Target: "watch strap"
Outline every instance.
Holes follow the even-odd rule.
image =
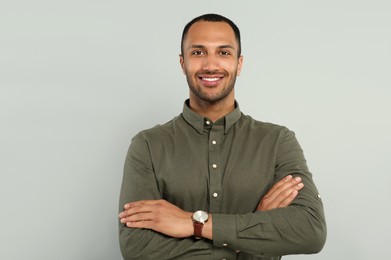
[[[194,229],[194,234],[195,238],[200,239],[202,238],[202,231],[204,224],[199,222],[194,221],[193,223]]]

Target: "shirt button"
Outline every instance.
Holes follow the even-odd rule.
[[[229,246],[225,243],[221,245],[225,246],[223,247]]]
[[[214,169],[218,167],[216,166],[218,165],[214,164],[212,166]]]
[[[217,142],[216,141],[212,141],[212,144],[216,144]]]
[[[210,121],[209,122],[208,120],[204,122],[208,125],[210,125]]]
[[[213,192],[213,197],[215,197],[215,199],[218,195],[219,194],[215,192],[214,194]]]

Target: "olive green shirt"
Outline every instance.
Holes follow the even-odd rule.
[[[124,259],[269,259],[280,259],[282,255],[293,254],[307,254],[319,252],[325,243],[326,227],[322,203],[306,163],[302,150],[293,133],[284,127],[255,120],[241,112],[237,104],[234,111],[214,122],[193,112],[185,101],[182,113],[167,123],[141,132],[133,138],[126,158],[120,200],[120,212],[125,203],[141,200],[164,199],[189,212],[203,210],[213,214],[213,240],[204,239],[198,240],[192,237],[180,239],[170,237],[152,230],[128,228],[119,222],[120,247]],[[300,176],[305,186],[290,206],[268,211],[255,211],[260,200],[275,183],[289,174]]]

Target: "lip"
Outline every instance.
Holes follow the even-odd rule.
[[[220,84],[224,77],[224,76],[219,74],[209,75],[202,75],[202,74],[197,76],[199,80],[202,84],[203,85],[207,87],[215,87]]]

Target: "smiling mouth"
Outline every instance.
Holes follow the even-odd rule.
[[[202,71],[196,75],[200,81],[202,85],[209,88],[213,88],[218,86],[227,75],[223,72],[213,71]]]
[[[214,82],[219,80],[222,78],[218,77],[212,78],[204,77],[200,77],[201,79],[202,80],[210,82]]]
[[[209,88],[213,88],[218,86],[224,77],[217,77],[215,76],[209,77],[208,77],[203,76],[199,77],[199,81],[200,80],[202,85]]]

